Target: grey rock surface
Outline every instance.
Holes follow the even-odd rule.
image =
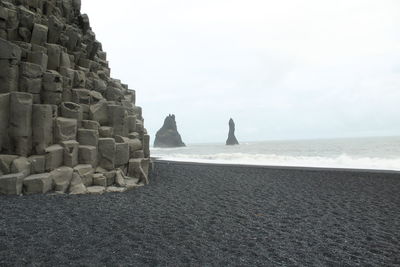
[[[52,171],[51,173],[54,185],[54,189],[55,191],[65,193],[69,187],[69,186],[71,182],[73,173],[73,169],[69,167],[63,166]]]
[[[52,188],[53,182],[51,173],[44,173],[40,174],[36,174],[26,177],[23,181],[24,194],[43,194],[49,192]]]
[[[157,131],[156,136],[154,142],[154,147],[180,147],[185,146],[179,133],[178,132],[176,123],[175,119],[175,115],[170,115],[165,118],[163,126]],[[139,126],[140,129],[140,125],[136,125]],[[147,149],[146,152],[147,154]]]
[[[235,136],[235,124],[232,118],[229,121],[229,131],[227,141],[226,140],[226,145],[238,145],[239,143]]]
[[[72,194],[84,194],[86,193],[86,189],[85,185],[84,185],[81,177],[78,173],[74,172],[72,178],[69,188],[69,193]]]
[[[81,0],[5,0],[0,2],[0,194],[43,193],[50,191],[62,193],[80,194],[97,190],[85,188],[99,183],[104,187],[99,191],[104,192],[106,187],[125,186],[120,177],[128,174],[130,159],[138,160],[138,165],[133,169],[141,171],[141,177],[148,177],[146,162],[150,158],[149,141],[142,114],[142,108],[136,105],[136,92],[120,81],[111,77],[107,56],[91,27],[89,17],[80,12]],[[22,180],[27,176],[24,188]],[[116,176],[117,169],[121,172]],[[110,191],[125,191],[123,189]]]
[[[16,173],[4,175],[0,177],[0,194],[11,195],[17,195],[21,194],[23,181],[26,176],[23,172],[19,173]]]

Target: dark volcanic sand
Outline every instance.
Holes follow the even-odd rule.
[[[82,265],[187,266],[340,266],[400,266],[400,175],[395,173],[374,173],[351,171],[340,171],[208,165],[156,162],[151,185],[122,194],[106,194],[102,196],[38,196],[12,197],[0,196],[0,265],[46,265],[50,266],[69,265]]]

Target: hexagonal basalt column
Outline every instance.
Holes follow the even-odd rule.
[[[44,154],[46,147],[50,146],[53,142],[53,109],[51,105],[33,105],[33,114],[32,118],[33,122],[33,147],[37,154]]]
[[[96,147],[98,146],[99,138],[99,134],[97,130],[87,129],[78,129],[77,137],[77,141],[78,141],[80,145],[92,146]]]
[[[63,141],[74,140],[76,140],[77,132],[77,120],[75,119],[70,119],[61,117],[57,117],[55,121],[54,129],[54,133],[55,143],[59,143]]]
[[[16,91],[18,90],[19,66],[18,68],[19,61],[21,60],[21,49],[16,45],[4,39],[0,38],[0,93],[6,93]]]
[[[115,154],[116,152],[115,139],[111,138],[100,138],[99,141],[99,147],[98,145],[99,153],[99,166],[107,170],[113,170],[115,167]]]
[[[64,165],[72,168],[78,165],[79,145],[79,144],[77,141],[73,140],[68,140],[70,141],[65,141],[61,142],[62,147],[63,145],[64,151]]]
[[[72,102],[65,102],[61,103],[61,115],[62,117],[76,119],[78,122],[79,125],[82,120],[82,116],[83,117],[82,113],[82,109],[80,105]]]
[[[123,106],[115,105],[108,105],[108,118],[109,124],[113,127],[114,131],[114,135],[116,135],[127,136],[128,132],[126,131],[128,130],[126,126],[125,125],[126,119],[125,121],[126,116],[126,112],[124,107]]]
[[[9,106],[10,94],[8,93],[6,94],[0,94],[0,146],[0,152],[5,151],[9,151],[11,150],[10,145],[8,129],[9,117]]]
[[[33,100],[31,94],[19,92],[12,92],[10,95],[10,106],[9,127],[9,131],[14,147],[15,153],[21,156],[27,156],[31,153],[32,124],[32,104]]]

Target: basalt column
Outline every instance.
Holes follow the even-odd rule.
[[[88,193],[121,192],[147,183],[150,153],[149,146],[149,136],[145,128],[141,107],[137,106],[135,92],[119,80],[111,78],[106,54],[91,27],[88,16],[80,13],[81,0],[41,0],[37,1],[3,0],[0,3],[0,194],[23,194],[46,193],[50,191],[75,194]]]

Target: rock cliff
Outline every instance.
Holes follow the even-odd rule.
[[[229,121],[229,129],[228,138],[226,142],[226,145],[238,145],[239,143],[236,138],[235,135],[235,124],[232,118]]]
[[[135,91],[128,89],[127,85],[116,79],[111,78],[106,55],[90,26],[88,15],[80,13],[81,0],[1,0],[0,5],[0,194],[30,194],[54,191],[65,193],[101,193],[105,191],[122,191],[148,182],[149,150],[149,138],[143,125],[142,108],[135,105]]]
[[[175,119],[175,115],[170,115],[168,116],[167,116],[162,127],[157,131],[154,143],[154,147],[181,147],[186,145],[182,142],[182,141],[181,137],[177,130],[177,127]]]

